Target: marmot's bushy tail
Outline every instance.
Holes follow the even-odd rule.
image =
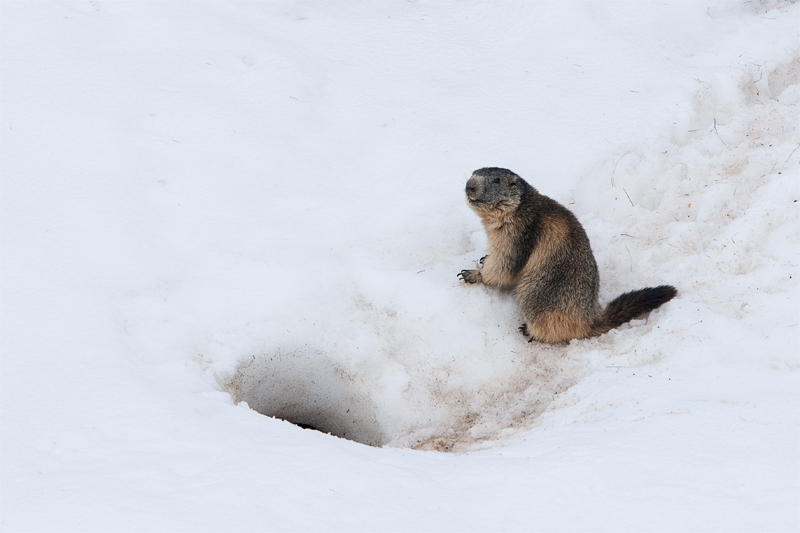
[[[642,314],[653,310],[675,297],[677,293],[676,287],[668,285],[662,285],[657,287],[650,287],[625,293],[621,295],[609,303],[601,316],[594,326],[595,334],[599,335],[617,327],[633,319]]]

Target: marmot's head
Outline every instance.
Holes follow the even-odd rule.
[[[487,211],[513,209],[519,205],[522,194],[527,184],[524,180],[514,173],[506,169],[492,167],[490,168],[483,168],[475,171],[467,182],[465,190],[470,207],[478,211]]]

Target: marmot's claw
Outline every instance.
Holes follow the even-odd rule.
[[[482,268],[484,265],[485,260],[488,256],[488,254],[484,256],[479,260],[479,263]]]

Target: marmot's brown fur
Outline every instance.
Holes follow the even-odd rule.
[[[621,295],[603,309],[598,302],[599,274],[587,235],[575,216],[565,207],[535,189],[513,172],[499,168],[484,168],[474,172],[465,187],[470,207],[480,216],[489,240],[489,255],[482,258],[480,270],[463,270],[459,275],[466,283],[479,283],[513,289],[526,322],[519,328],[524,335],[541,342],[556,343],[600,335],[660,306],[678,294],[674,287],[666,285],[629,292]]]

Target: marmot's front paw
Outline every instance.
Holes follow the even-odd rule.
[[[481,274],[479,270],[462,270],[458,275],[459,278],[465,282],[472,284],[481,282],[482,280]]]
[[[488,254],[484,256],[479,260],[479,263],[482,268],[483,267],[486,259],[489,255]]]

